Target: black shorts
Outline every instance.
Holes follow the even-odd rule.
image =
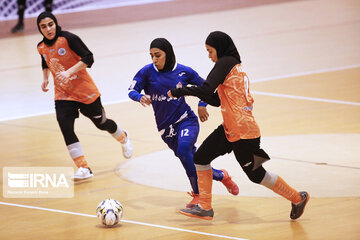
[[[103,114],[103,106],[102,106],[100,97],[98,97],[94,102],[90,104],[86,104],[79,102],[76,101],[58,100],[55,101],[55,106],[56,114],[58,119],[67,118],[74,118],[74,119],[79,117],[79,110],[85,116],[90,118],[94,116],[101,115]]]
[[[260,138],[250,139],[241,139],[235,142],[229,142],[225,135],[225,131],[222,124],[211,133],[204,141],[198,149],[194,157],[195,164],[206,165],[211,163],[215,159],[220,156],[230,153],[233,151],[237,160],[241,166],[249,162],[253,161],[253,154],[257,155],[260,150]]]
[[[259,183],[261,182],[265,175],[266,171],[261,165],[256,168],[254,168],[255,163],[254,158],[255,155],[266,159],[270,159],[264,150],[260,149],[260,137],[252,139],[241,139],[235,142],[229,142],[226,137],[224,129],[222,125],[221,125],[211,133],[205,140],[195,153],[194,158],[194,163],[200,165],[207,165],[211,163],[214,159],[222,155],[229,153],[233,151],[236,159],[248,177],[252,182]]]

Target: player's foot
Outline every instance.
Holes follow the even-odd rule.
[[[199,194],[195,194],[194,192],[188,192],[188,194],[192,197],[194,198],[186,205],[186,208],[190,209],[195,208],[195,207],[199,202]]]
[[[21,32],[24,30],[24,24],[22,23],[17,23],[11,30],[12,33],[16,33]]]
[[[208,220],[212,220],[214,215],[214,213],[213,209],[207,210],[205,210],[198,205],[191,209],[187,209],[189,208],[179,210],[180,213],[187,216],[192,217]]]
[[[225,169],[221,169],[221,172],[222,170],[224,174],[224,178],[221,181],[225,186],[227,188],[228,192],[234,195],[238,195],[239,191],[239,189],[236,183],[233,181],[232,180],[228,173]]]
[[[90,178],[94,176],[90,168],[86,168],[80,167],[75,173],[72,177],[73,180],[82,180]]]
[[[310,198],[310,196],[307,192],[303,191],[301,192],[299,192],[301,197],[302,197],[302,201],[300,203],[296,204],[292,203],[292,209],[290,214],[290,218],[293,220],[294,220],[300,217],[303,213],[306,205]]]
[[[128,135],[128,134],[126,130],[122,130],[124,131],[126,135],[126,139],[125,139],[124,143],[121,143],[122,147],[123,155],[126,159],[132,158],[131,157],[133,153],[133,149],[132,144]]]

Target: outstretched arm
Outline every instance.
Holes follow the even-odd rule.
[[[189,95],[198,97],[202,100],[214,106],[220,106],[220,100],[218,94],[216,90],[219,85],[224,83],[227,76],[231,70],[235,65],[240,63],[236,58],[230,57],[223,57],[217,61],[213,69],[212,69],[203,85],[199,86],[183,87],[184,88],[172,89],[170,91],[169,96],[178,97]]]
[[[202,86],[197,86],[185,87],[174,89],[172,89],[168,91],[168,95],[171,97],[175,97],[188,96],[188,95],[192,96],[196,96],[200,98],[200,99],[213,106],[220,106],[220,100],[216,90],[217,86],[221,83],[217,83],[215,78],[213,83],[211,80],[207,79]]]

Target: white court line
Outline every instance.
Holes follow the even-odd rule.
[[[55,110],[51,110],[53,111],[43,112],[41,112],[32,114],[22,115],[11,117],[4,118],[0,119],[0,122],[13,120],[20,119],[28,118],[33,117],[45,115],[51,114],[55,113]]]
[[[283,94],[275,93],[264,92],[258,91],[251,91],[251,93],[261,95],[279,97],[294,99],[297,99],[313,101],[329,103],[344,104],[351,105],[360,106],[360,103],[356,102],[341,101],[339,100],[325,99],[319,98],[307,97],[292,95]]]
[[[55,109],[50,111],[44,112],[35,113],[33,114],[21,115],[13,117],[4,118],[0,119],[0,122],[5,121],[20,119],[28,118],[33,117],[45,115],[51,114],[55,113]],[[106,105],[119,104],[117,103],[129,102],[133,100],[127,99],[123,99],[121,100],[111,101],[105,102],[103,103],[104,107]]]
[[[122,219],[121,222],[129,223],[134,224],[147,226],[165,229],[177,231],[185,232],[203,235],[214,237],[217,237],[225,239],[243,240],[247,240],[247,239],[228,236],[208,233],[190,230],[173,227],[164,226],[155,224],[144,223],[135,221],[127,220]],[[79,213],[61,210],[45,208],[41,207],[32,206],[17,204],[4,202],[0,202],[0,204],[10,206],[20,207],[39,210],[68,214],[82,216],[87,217],[96,218],[96,215],[94,215]]]
[[[252,80],[251,82],[260,82],[276,80],[293,77],[303,76],[310,75],[318,73],[323,73],[327,72],[343,70],[356,68],[360,67],[360,64],[353,65],[345,66],[323,69],[299,73],[284,75],[266,78]],[[344,104],[351,105],[360,106],[360,103],[355,102],[341,101],[337,100],[325,99],[306,97],[292,95],[272,93],[261,92],[255,91],[251,91],[251,93],[262,95],[274,96],[279,97],[298,99],[315,101],[331,103]],[[19,119],[32,117],[50,114],[54,113],[54,111],[47,112],[37,113],[25,115],[6,118],[0,119],[0,122]],[[129,99],[120,99],[120,100],[104,102],[103,105],[109,105],[133,101]]]
[[[287,78],[303,76],[315,74],[320,73],[330,72],[344,70],[356,68],[360,67],[360,64],[356,64],[354,65],[342,66],[340,67],[328,68],[317,70],[304,72],[291,74],[282,75],[278,76],[270,77],[259,79],[251,80],[251,82],[262,82],[266,81],[277,80]]]

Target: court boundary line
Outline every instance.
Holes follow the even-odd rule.
[[[342,104],[349,105],[360,106],[360,103],[356,102],[343,101],[339,100],[328,99],[309,97],[301,96],[285,94],[275,93],[266,92],[258,91],[249,91],[253,94],[263,95],[266,96],[279,97],[293,99],[304,100],[320,102],[329,103]]]
[[[309,71],[291,74],[277,76],[252,80],[251,83],[255,83],[282,79],[295,77],[306,76],[314,74],[345,70],[359,68],[360,64],[356,64],[352,65],[338,67],[321,69],[319,70]],[[360,103],[356,102],[344,101],[338,100],[307,97],[276,93],[270,93],[258,91],[251,91],[250,92],[255,94],[287,98],[315,101],[329,103],[344,104],[351,105],[360,106]],[[19,116],[4,118],[0,119],[0,123],[6,121],[14,120],[33,117],[56,113],[54,109],[52,111],[30,114]],[[119,99],[121,100],[107,101],[103,103],[104,106],[133,101],[129,99]]]
[[[325,68],[317,70],[301,72],[297,73],[281,75],[272,77],[261,78],[259,79],[255,79],[249,82],[253,83],[269,81],[283,79],[288,78],[305,76],[315,74],[325,73],[330,72],[346,70],[351,69],[359,68],[360,66],[360,64],[352,64],[354,65],[341,66],[339,67]]]
[[[161,225],[146,223],[135,221],[122,219],[119,221],[132,224],[142,225],[152,227],[160,228],[164,229],[177,231],[191,233],[208,236],[221,238],[225,239],[244,240],[249,240],[247,239],[234,237],[216,234],[214,234],[203,232],[185,229],[174,227],[165,226]],[[1,202],[0,200],[0,205],[12,206],[17,207],[47,211],[52,212],[68,214],[82,216],[86,217],[97,218],[97,216],[95,215],[86,214],[82,213],[78,213],[69,211],[54,209],[39,207],[26,205],[11,203],[5,202]]]

